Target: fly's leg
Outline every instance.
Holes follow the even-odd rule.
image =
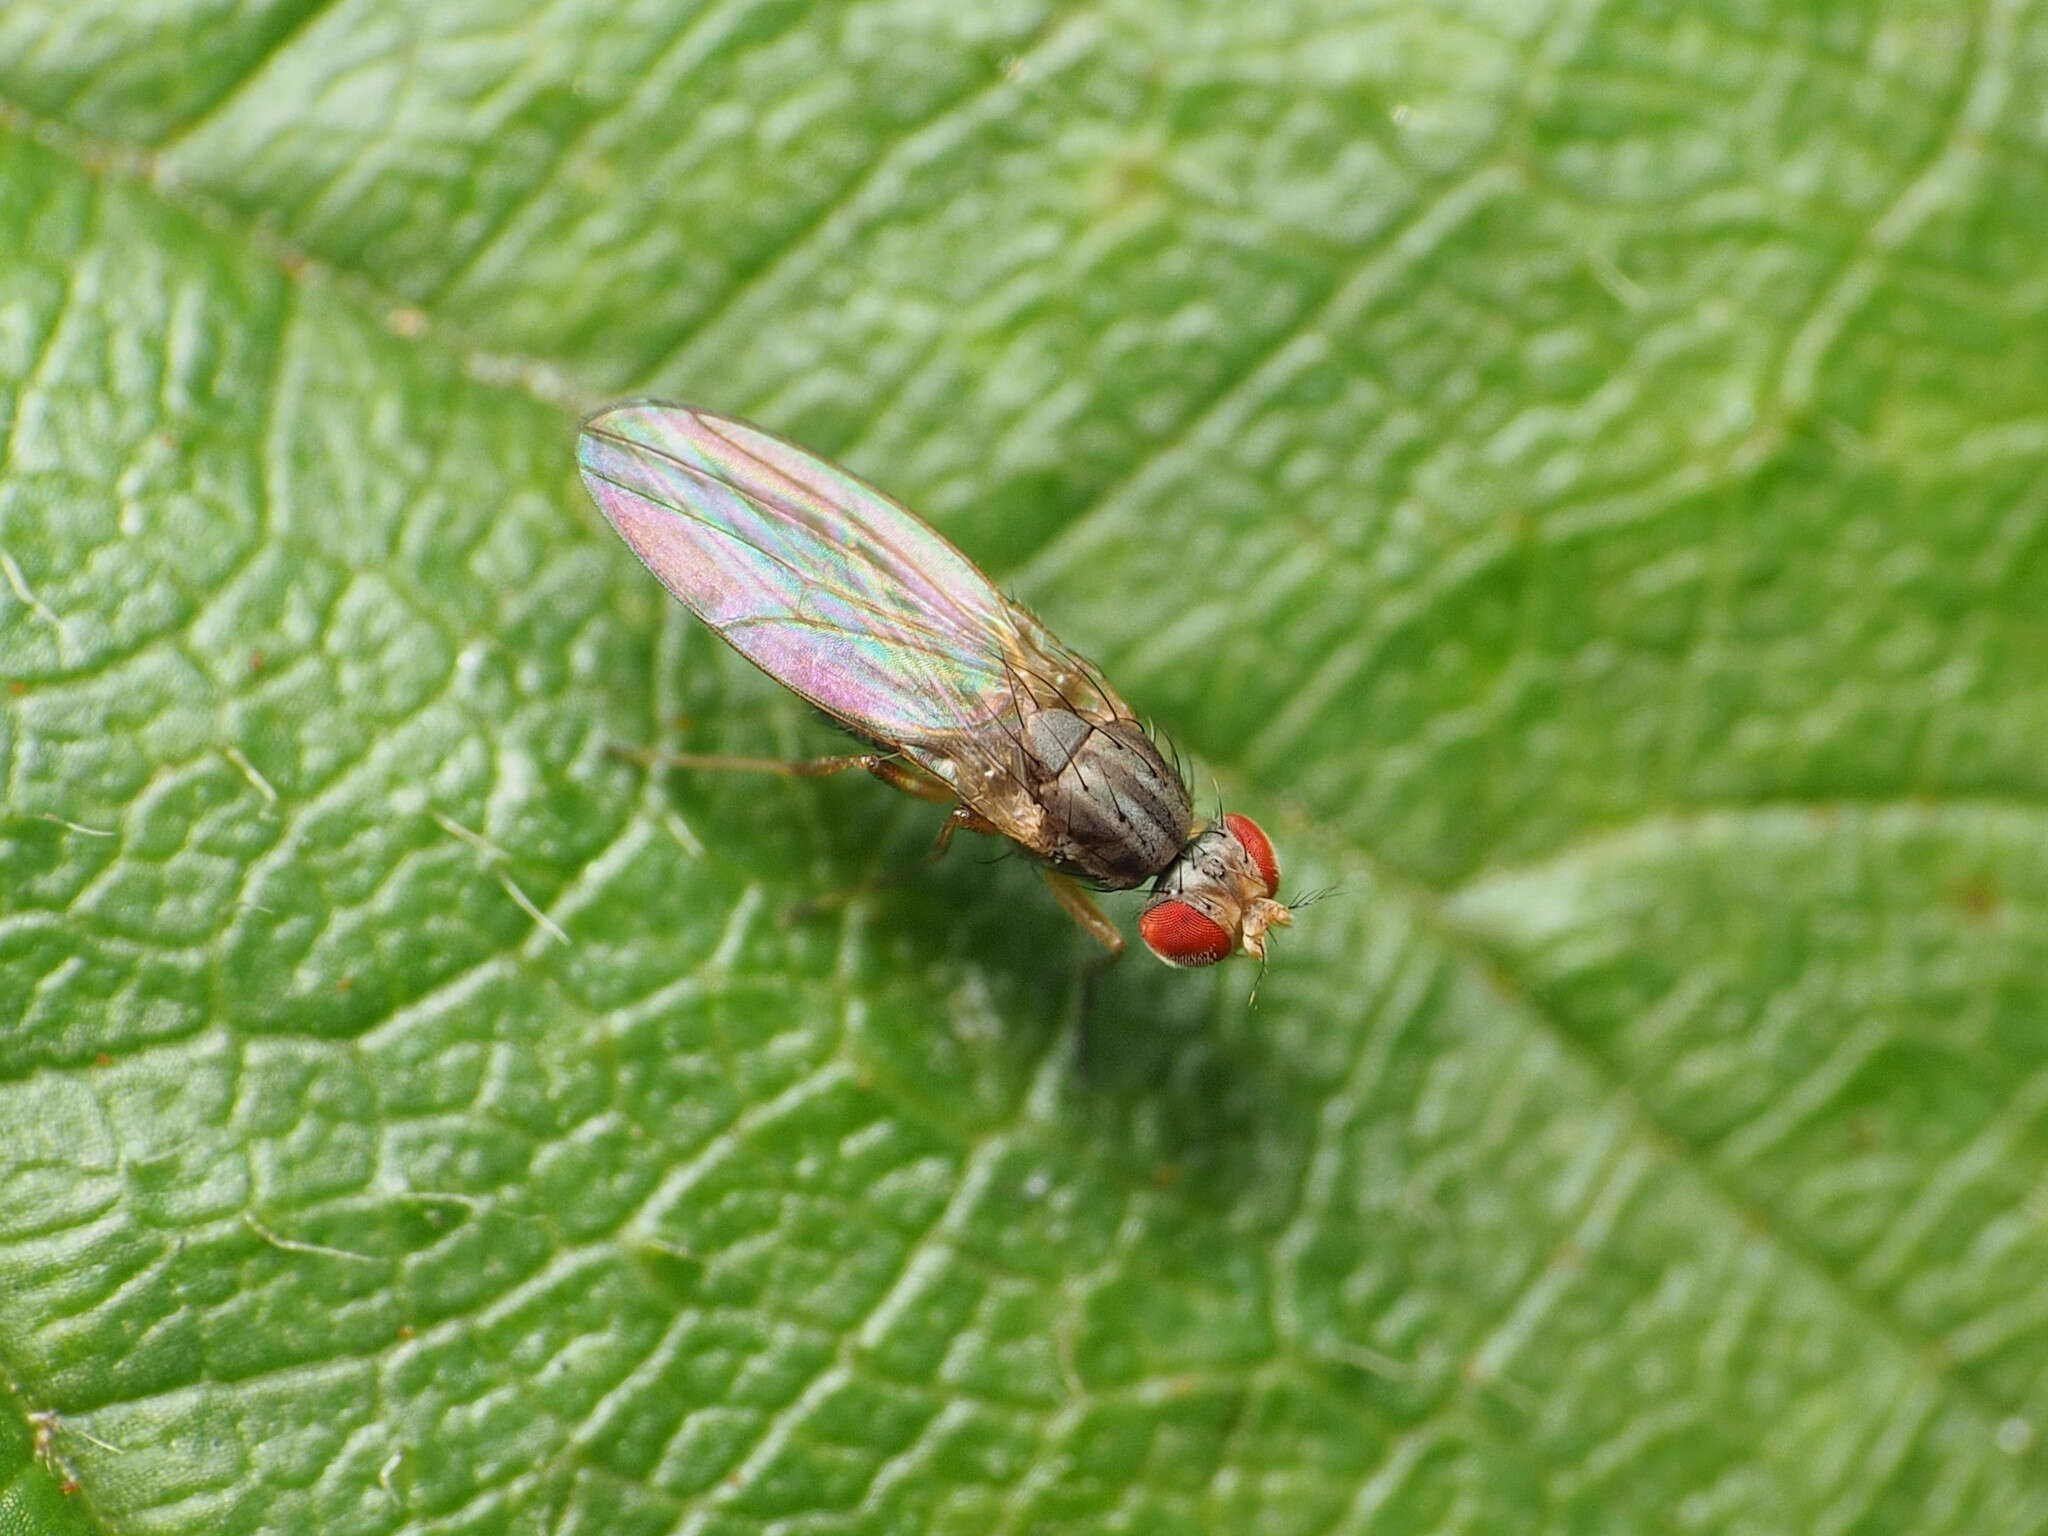
[[[961,830],[993,835],[1001,835],[1000,828],[963,803],[954,804],[951,813],[941,828],[932,847],[921,862],[925,864],[934,863],[947,851],[954,836]]]
[[[900,758],[878,753],[842,754],[796,761],[735,756],[663,753],[647,749],[616,748],[614,754],[624,759],[650,766],[778,774],[794,778],[825,777],[852,770],[866,771],[893,787],[922,798],[943,803],[955,800],[954,790],[934,775]]]
[[[880,753],[843,754],[798,761],[721,755],[663,753],[644,749],[614,749],[617,756],[646,765],[722,771],[770,773],[793,778],[825,777],[852,770],[866,771],[884,783],[923,800],[952,805],[952,814],[946,819],[930,851],[916,863],[890,875],[792,905],[781,914],[785,923],[838,906],[881,886],[898,882],[938,859],[960,829],[993,833],[999,829],[958,801],[952,787],[934,774],[902,758]]]
[[[997,828],[963,804],[955,804],[930,847],[918,859],[891,872],[824,895],[805,899],[785,909],[782,915],[785,922],[793,922],[843,905],[857,897],[913,878],[943,857],[958,831],[997,832]],[[906,783],[896,786],[924,798],[938,798]],[[897,783],[894,778],[871,768],[884,782]],[[935,785],[942,781],[929,779]]]
[[[1086,889],[1068,877],[1042,865],[1041,872],[1050,891],[1063,910],[1104,947],[1105,953],[1085,968],[1080,979],[1079,1006],[1075,1029],[1074,1070],[1077,1078],[1085,1084],[1092,1075],[1094,999],[1098,982],[1122,955],[1126,943],[1119,928],[1098,907]]]
[[[1086,890],[1072,879],[1048,867],[1042,867],[1041,872],[1053,896],[1064,911],[1105,948],[1107,955],[1100,963],[1105,966],[1119,958],[1126,945],[1121,931],[1096,905]]]
[[[942,804],[955,803],[956,796],[952,787],[936,776],[902,759],[866,753],[858,761],[858,765],[886,784],[916,797]],[[940,835],[939,852],[943,851],[957,820],[963,816],[978,821],[963,805],[954,804],[954,817],[949,817]]]

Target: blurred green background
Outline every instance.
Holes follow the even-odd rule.
[[[1674,4],[856,0],[22,0],[0,11],[0,1532],[830,1533],[2029,1532],[2048,1522],[2048,15],[2017,0]],[[804,754],[835,738],[672,607],[585,503],[572,472],[579,412],[639,392],[745,413],[844,461],[920,509],[1111,676],[1200,766],[1196,787],[1265,821],[1294,888],[1341,886],[1282,937],[1255,1010],[1244,965],[1186,976],[1131,958],[1097,993],[1086,1072],[1075,1065],[1088,941],[979,839],[927,876],[795,924],[786,909],[916,856],[938,818],[876,786],[646,775],[610,745]]]

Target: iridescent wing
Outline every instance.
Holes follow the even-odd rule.
[[[1038,811],[1024,794],[1019,760],[1027,716],[1035,709],[1060,706],[1095,722],[1130,720],[1130,711],[1087,664],[1053,639],[1026,611],[1008,602],[968,559],[915,515],[843,469],[745,422],[684,406],[639,402],[608,410],[587,422],[578,445],[583,478],[602,512],[668,590],[740,652],[771,676],[864,736],[902,749],[1028,848],[1041,846]]]

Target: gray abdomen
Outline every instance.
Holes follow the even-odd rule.
[[[1138,724],[1126,718],[1098,724],[1066,710],[1040,710],[1027,717],[1023,744],[1030,762],[1030,793],[1047,814],[1048,858],[1059,869],[1117,890],[1137,886],[1167,868],[1189,839],[1193,817],[1188,790]]]

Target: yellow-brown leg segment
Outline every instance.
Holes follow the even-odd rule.
[[[943,780],[914,764],[902,759],[870,754],[861,759],[859,765],[884,783],[911,795],[936,803],[949,804],[956,801],[955,790]],[[955,805],[955,819],[966,816],[971,830],[986,830],[986,824],[972,825],[980,820],[963,806]],[[954,826],[954,819],[948,819],[947,828]]]
[[[785,921],[842,905],[853,898],[900,879],[942,856],[957,830],[996,831],[993,825],[957,802],[954,790],[944,780],[903,758],[880,753],[842,754],[797,761],[725,755],[662,753],[647,749],[613,748],[614,756],[649,766],[773,774],[794,778],[825,777],[852,770],[866,771],[887,785],[922,799],[953,806],[952,814],[944,823],[930,852],[914,865],[895,874],[794,904],[782,914]]]
[[[992,835],[1002,835],[998,827],[963,803],[953,805],[951,814],[941,828],[925,862],[934,862],[945,853],[957,832],[963,830]]]
[[[620,758],[650,766],[778,774],[787,777],[824,777],[851,770],[865,771],[894,788],[934,802],[949,803],[956,799],[953,789],[939,778],[905,759],[878,753],[843,754],[798,761],[720,755],[660,753],[649,749],[614,748],[614,754]]]
[[[1041,873],[1052,894],[1063,910],[1107,950],[1105,964],[1119,958],[1125,947],[1125,942],[1121,932],[1111,919],[1099,909],[1085,888],[1072,879],[1049,868],[1041,867]]]
[[[1126,945],[1121,932],[1096,904],[1087,889],[1074,880],[1042,865],[1040,871],[1051,893],[1064,911],[1104,947],[1105,953],[1083,969],[1080,975],[1073,1064],[1076,1077],[1085,1084],[1092,1076],[1094,1053],[1094,999],[1098,983],[1119,959]]]

